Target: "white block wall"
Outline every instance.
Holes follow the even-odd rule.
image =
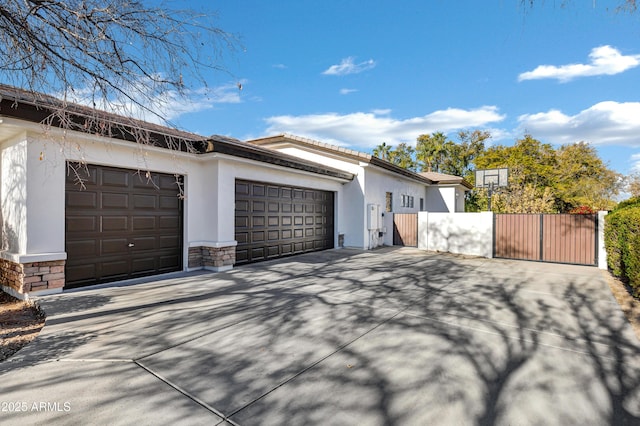
[[[418,248],[425,250],[447,252],[460,254],[480,256],[489,258],[493,257],[493,213],[489,212],[473,213],[443,213],[422,212],[418,213]]]

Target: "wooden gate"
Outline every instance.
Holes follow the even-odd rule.
[[[393,244],[396,245],[416,247],[418,246],[418,213],[404,214],[398,214],[394,213],[393,218],[394,225],[393,226]]]
[[[549,262],[588,265],[597,265],[597,214],[589,215],[555,214],[496,214],[495,218],[494,231],[494,257]]]

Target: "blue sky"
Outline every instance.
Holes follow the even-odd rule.
[[[195,91],[191,103],[171,108],[170,119],[184,129],[204,135],[222,134],[243,140],[282,133],[290,133],[369,152],[380,143],[414,142],[419,134],[441,131],[454,136],[458,130],[486,129],[493,133],[492,143],[511,144],[526,133],[554,146],[583,140],[592,143],[613,169],[625,174],[640,169],[640,14],[615,13],[616,1],[574,0],[564,7],[561,0],[540,0],[534,9],[521,5],[520,0],[440,0],[418,1],[355,0],[289,1],[228,0],[216,2],[189,2],[191,8],[217,12],[216,25],[240,38],[243,49],[223,55],[221,63],[229,72],[207,75],[210,88],[206,93]]]

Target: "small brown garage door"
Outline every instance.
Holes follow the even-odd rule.
[[[183,232],[183,203],[179,195],[179,184],[182,178],[172,175],[151,173],[151,180],[134,170],[88,165],[88,173],[83,188],[75,182],[73,170],[68,173],[66,185],[66,246],[67,258],[65,276],[66,280],[65,289],[181,270],[183,254],[182,236]],[[85,176],[86,170],[81,166],[81,174]]]
[[[334,193],[304,188],[241,180],[236,180],[235,197],[235,238],[238,244],[236,248],[236,264],[241,264],[277,258],[283,256],[334,248]]]

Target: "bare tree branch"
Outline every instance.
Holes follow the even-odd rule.
[[[227,72],[221,65],[223,54],[235,50],[238,42],[234,37],[212,24],[212,16],[189,10],[175,10],[164,6],[149,6],[142,1],[116,0],[4,0],[0,5],[0,76],[6,84],[31,91],[34,95],[45,93],[59,97],[68,102],[79,101],[92,107],[112,111],[116,109],[119,114],[133,116],[136,110],[153,115],[162,120],[167,120],[154,106],[155,101],[169,93],[184,97],[194,88],[209,87],[205,74],[209,70]],[[127,112],[123,99],[131,106]]]

